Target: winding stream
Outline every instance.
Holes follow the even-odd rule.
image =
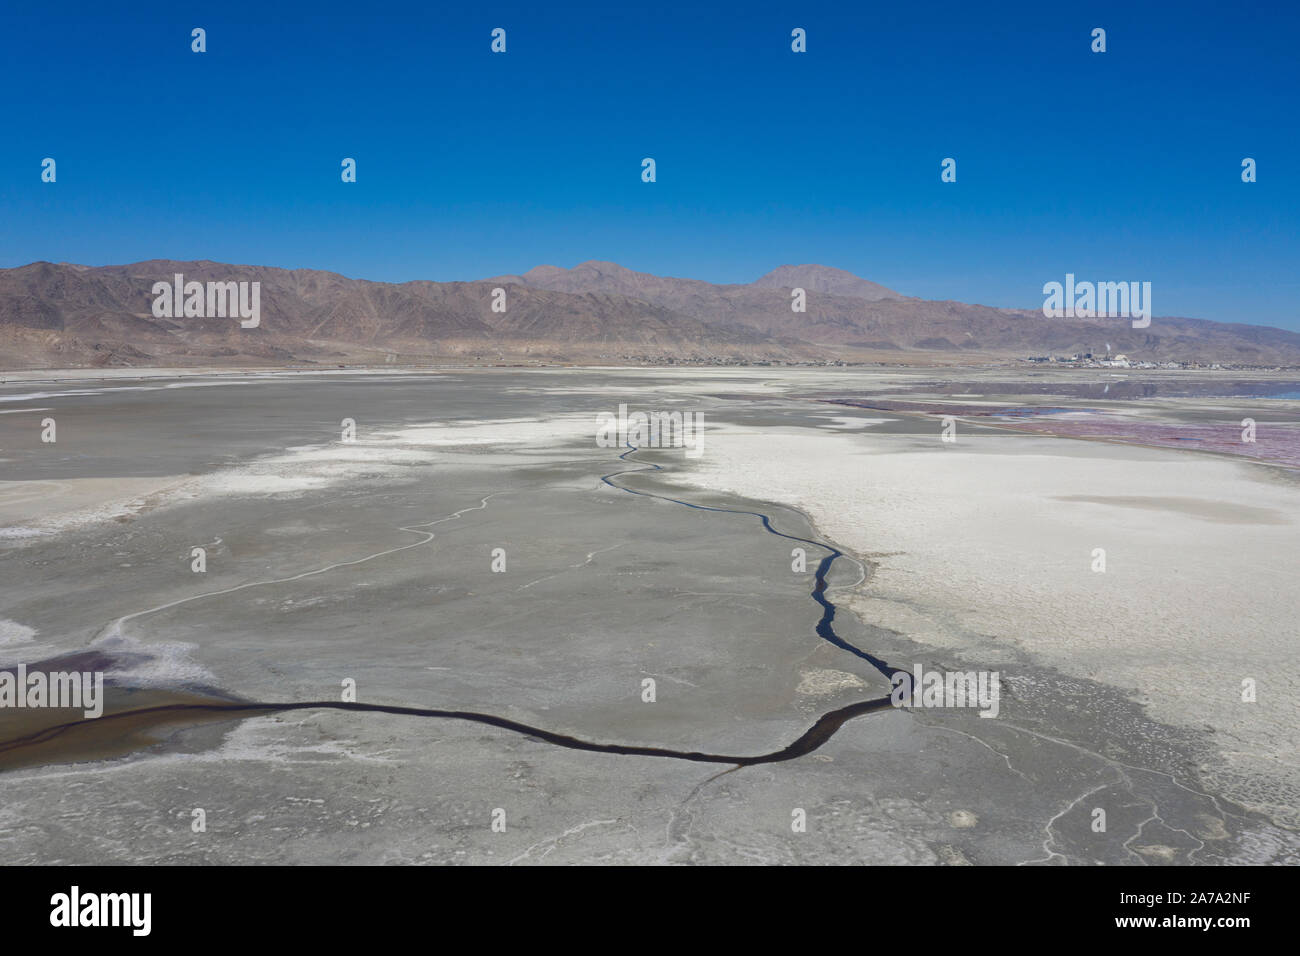
[[[665,758],[697,762],[745,766],[791,760],[814,752],[830,739],[844,723],[864,714],[891,707],[891,698],[887,695],[828,711],[795,740],[783,748],[760,755],[729,755],[655,747],[600,743],[568,736],[491,714],[341,701],[176,703],[126,710],[103,715],[93,721],[99,727],[119,720],[137,724],[144,718],[156,718],[160,723],[179,715],[252,715],[323,709],[469,721],[495,727],[562,747],[582,751]],[[760,512],[700,505],[663,495],[628,488],[613,481],[621,475],[663,470],[660,466],[646,461],[647,468],[612,472],[601,477],[601,482],[626,493],[670,502],[696,510],[756,517],[767,532],[779,537],[820,548],[828,552],[816,568],[811,596],[823,609],[815,630],[819,637],[869,663],[888,679],[898,670],[839,636],[834,629],[836,606],[827,596],[827,576],[835,560],[844,553],[828,544],[777,531],[768,515]],[[0,754],[47,743],[88,724],[83,718],[52,726],[0,743]],[[631,445],[618,459],[624,462],[639,449]]]

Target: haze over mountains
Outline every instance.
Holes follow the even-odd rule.
[[[817,265],[781,266],[751,283],[728,285],[639,273],[610,262],[589,261],[570,269],[542,265],[525,273],[468,282],[374,282],[313,270],[154,260],[129,265],[96,267],[42,262],[0,271],[0,368],[99,366],[212,366],[456,362],[624,363],[801,361],[891,362],[917,364],[1013,360],[1035,355],[1112,350],[1138,360],[1300,365],[1300,334],[1274,328],[1156,316],[1146,329],[1133,329],[1127,319],[1046,319],[1041,312],[911,298],[841,270]],[[157,318],[152,312],[154,282],[170,282],[178,272],[191,282],[260,281],[261,323],[247,330],[232,318]],[[791,288],[807,290],[807,312],[792,312]],[[506,311],[493,311],[494,288],[505,289]]]

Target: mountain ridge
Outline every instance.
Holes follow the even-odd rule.
[[[454,282],[378,282],[321,270],[155,259],[109,266],[38,262],[0,271],[0,368],[76,365],[367,364],[426,362],[658,363],[670,362],[847,362],[938,363],[1017,360],[1032,355],[1100,351],[1104,343],[1137,359],[1267,365],[1300,365],[1300,334],[1270,327],[1175,317],[1155,317],[1147,329],[1134,329],[1123,319],[1045,319],[1040,312],[907,297],[847,271],[813,264],[779,266],[748,284],[723,284],[637,272],[613,262],[590,260],[569,268],[541,264],[522,274]],[[171,282],[176,272],[198,282],[253,281],[261,283],[261,323],[250,330],[227,318],[159,318],[151,312],[153,282]],[[806,291],[806,312],[791,311],[795,287]],[[504,290],[505,312],[493,308],[497,288]]]

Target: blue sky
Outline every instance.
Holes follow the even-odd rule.
[[[166,257],[319,269],[383,281],[469,279],[600,258],[654,273],[745,283],[781,264],[815,262],[843,268],[911,295],[1038,309],[1043,284],[1072,272],[1081,280],[1152,281],[1155,312],[1300,328],[1300,3],[763,3],[190,4],[174,3],[11,5],[0,17],[0,267],[44,259],[99,265]],[[206,28],[208,53],[190,52],[190,28]],[[489,52],[492,28],[507,29],[507,54]],[[358,183],[340,182],[342,158],[358,160]],[[790,52],[792,28],[807,29],[808,53]],[[1258,160],[1258,183],[1241,183],[1242,158]],[[942,158],[957,159],[957,183],[940,183]],[[1107,53],[1090,52],[1092,28],[1107,29]],[[58,182],[40,182],[40,161],[56,158]],[[656,158],[657,183],[641,183],[641,159]]]

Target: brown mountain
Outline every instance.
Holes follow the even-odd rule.
[[[819,266],[784,266],[752,284],[714,284],[700,280],[665,277],[636,272],[610,262],[588,261],[568,270],[552,266],[539,266],[520,276],[500,276],[488,281],[518,283],[531,287],[571,293],[608,292],[651,303],[700,320],[715,327],[748,328],[780,341],[809,343],[841,350],[849,341],[864,340],[862,323],[864,302],[901,298],[894,292],[841,271]],[[791,288],[802,287],[811,295],[807,313],[792,313]],[[851,288],[866,292],[867,296],[812,295],[827,288]],[[772,284],[784,277],[809,281],[807,285],[780,286]],[[891,350],[905,343],[886,344]]]
[[[896,292],[840,269],[811,264],[797,266],[784,264],[756,280],[751,286],[762,288],[789,289],[802,288],[809,292],[874,301],[905,298]]]
[[[1275,328],[1174,317],[1155,317],[1147,329],[1134,329],[1126,319],[1045,319],[1039,310],[1021,310],[909,298],[844,271],[816,265],[782,266],[748,285],[716,285],[698,280],[661,277],[629,270],[613,263],[592,261],[567,269],[541,265],[521,276],[504,276],[494,279],[567,292],[610,291],[668,308],[718,327],[747,327],[786,343],[799,341],[849,360],[866,355],[899,362],[939,360],[941,352],[949,362],[958,356],[1003,359],[1037,354],[1068,354],[1104,351],[1108,342],[1114,352],[1149,361],[1197,361],[1271,365],[1300,363],[1300,334]],[[791,289],[802,288],[807,292],[806,313],[791,312]]]
[[[178,365],[384,362],[389,354],[402,361],[635,361],[667,356],[698,360],[719,356],[737,359],[806,357],[806,351],[784,349],[751,328],[724,330],[653,304],[601,291],[565,293],[507,283],[505,313],[491,311],[493,282],[412,282],[396,284],[349,279],[335,273],[201,262],[152,261],[125,266],[89,267],[41,262],[0,272],[0,367],[54,367],[72,365]],[[260,281],[260,326],[244,330],[234,318],[156,318],[152,313],[152,284],[171,280],[178,272],[188,281]]]
[[[1135,329],[1124,319],[1044,319],[1039,312],[909,298],[845,272],[821,266],[782,266],[753,283],[725,285],[639,273],[608,262],[587,262],[570,269],[542,265],[524,274],[471,282],[372,283],[322,271],[156,260],[123,266],[91,267],[41,262],[0,272],[0,368],[96,365],[188,365],[383,364],[391,355],[396,362],[543,362],[618,363],[689,361],[884,361],[926,363],[1010,360],[1033,354],[1062,354],[1111,348],[1135,359],[1212,361],[1267,365],[1300,365],[1300,334],[1265,327],[1156,316],[1147,329]],[[260,281],[261,324],[244,330],[234,318],[156,318],[152,312],[152,285],[179,273],[188,281]],[[792,288],[806,289],[807,311],[791,311]],[[492,311],[493,289],[505,289],[507,310]]]

